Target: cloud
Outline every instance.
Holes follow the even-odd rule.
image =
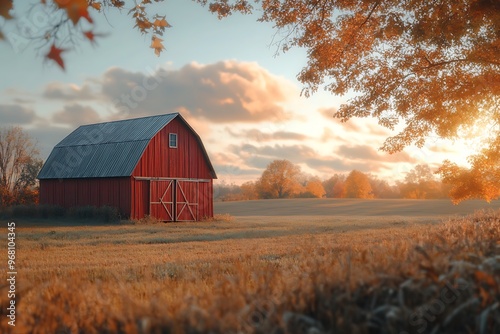
[[[258,129],[253,129],[241,131],[240,133],[233,132],[230,128],[226,128],[226,131],[234,137],[239,138],[243,138],[251,140],[258,142],[263,142],[279,140],[304,140],[310,138],[303,134],[294,132],[284,131],[277,131],[273,133],[264,132]]]
[[[316,152],[311,148],[305,145],[279,145],[277,144],[273,146],[268,145],[262,146],[256,146],[249,144],[245,144],[238,146],[232,146],[232,150],[235,154],[252,155],[256,155],[276,158],[277,159],[286,159],[295,160],[312,156],[316,156]]]
[[[63,110],[55,113],[52,118],[55,123],[71,125],[75,127],[79,126],[83,124],[88,124],[97,123],[101,121],[99,114],[92,108],[88,106],[84,106],[79,104],[72,104],[64,106]]]
[[[334,107],[332,108],[322,108],[318,109],[319,113],[324,117],[328,119],[332,120],[336,119],[334,117],[335,113],[339,110],[338,109]]]
[[[354,146],[340,145],[336,152],[344,157],[352,159],[375,160],[379,160],[380,156],[378,155],[377,151],[370,146],[366,145],[352,145]]]
[[[45,160],[48,156],[52,150],[54,146],[58,143],[70,133],[74,130],[73,129],[56,127],[54,126],[46,125],[48,126],[26,129],[26,131],[37,141],[40,152],[40,157]]]
[[[368,124],[367,127],[369,131],[369,134],[377,136],[386,137],[390,136],[391,134],[390,130],[380,125],[376,124]]]
[[[337,150],[336,153],[346,158],[357,160],[365,160],[387,162],[407,162],[414,163],[418,161],[411,157],[408,153],[404,152],[400,152],[392,154],[392,155],[385,152],[380,152],[376,150],[371,146],[367,145],[354,145],[350,146],[346,145],[340,145]]]
[[[71,84],[67,85],[62,83],[57,82],[47,83],[43,92],[43,96],[50,99],[69,100],[91,100],[97,98],[97,93],[93,92],[89,85],[79,86],[75,84]]]
[[[36,118],[35,112],[32,110],[19,105],[9,104],[0,104],[0,124],[4,125],[7,124],[15,125],[28,124],[34,121]]]
[[[434,146],[430,146],[429,149],[432,152],[437,153],[441,153],[448,154],[455,153],[458,151],[454,149],[449,147],[450,146],[436,145],[432,145]]]
[[[112,68],[105,73],[101,81],[103,94],[115,104],[120,117],[124,117],[167,113],[183,109],[186,117],[199,117],[214,123],[241,122],[283,121],[291,118],[291,114],[282,106],[292,96],[298,96],[298,92],[295,86],[289,81],[272,74],[255,63],[231,61],[222,61],[213,64],[205,65],[194,63],[189,64],[178,70],[169,70],[161,69],[147,74],[130,72],[119,68]]]

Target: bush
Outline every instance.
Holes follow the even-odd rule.
[[[101,221],[108,222],[116,221],[120,219],[118,211],[116,208],[107,206],[98,207],[92,206],[86,206],[82,207],[74,207],[69,209],[67,216],[70,218],[82,220],[97,220]]]
[[[120,220],[119,209],[108,206],[97,207],[91,206],[79,207],[75,207],[68,209],[59,206],[45,205],[16,205],[9,207],[0,209],[0,218],[5,219],[23,218],[36,219],[59,219],[66,218],[82,220],[94,220],[106,222],[111,222]]]

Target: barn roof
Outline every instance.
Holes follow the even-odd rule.
[[[151,139],[163,128],[178,116],[194,134],[199,143],[213,177],[217,177],[200,138],[178,112],[169,114],[116,121],[80,126],[55,146],[38,175],[38,179],[79,178],[123,177],[132,175],[134,169]]]

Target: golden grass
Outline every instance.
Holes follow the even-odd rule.
[[[22,227],[18,222],[17,235],[18,279],[18,313],[16,330],[37,333],[321,333],[429,333],[433,330],[445,333],[477,332],[492,333],[500,331],[499,301],[500,249],[500,213],[491,212],[440,223],[423,220],[341,218],[251,220],[241,219],[172,224],[59,227]],[[5,285],[0,292],[2,312],[6,309],[7,295]],[[0,331],[7,332],[12,329],[2,314]]]

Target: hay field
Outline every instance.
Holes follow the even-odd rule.
[[[15,330],[6,324],[7,286],[1,286],[0,299],[2,311],[0,332],[25,333],[334,333],[426,333],[435,330],[445,333],[473,332],[483,327],[488,334],[500,330],[499,302],[500,246],[500,221],[498,212],[478,213],[471,217],[449,221],[441,215],[335,216],[305,214],[302,206],[301,213],[285,211],[294,218],[276,215],[253,217],[234,214],[234,220],[222,215],[220,221],[142,225],[58,226],[33,222],[17,222],[17,318]],[[447,287],[453,287],[460,293],[441,310],[422,313],[423,307],[431,307]],[[251,201],[233,204],[257,212],[250,207],[259,203]],[[3,222],[1,238],[6,239],[6,228]],[[215,211],[222,212],[218,203]]]

